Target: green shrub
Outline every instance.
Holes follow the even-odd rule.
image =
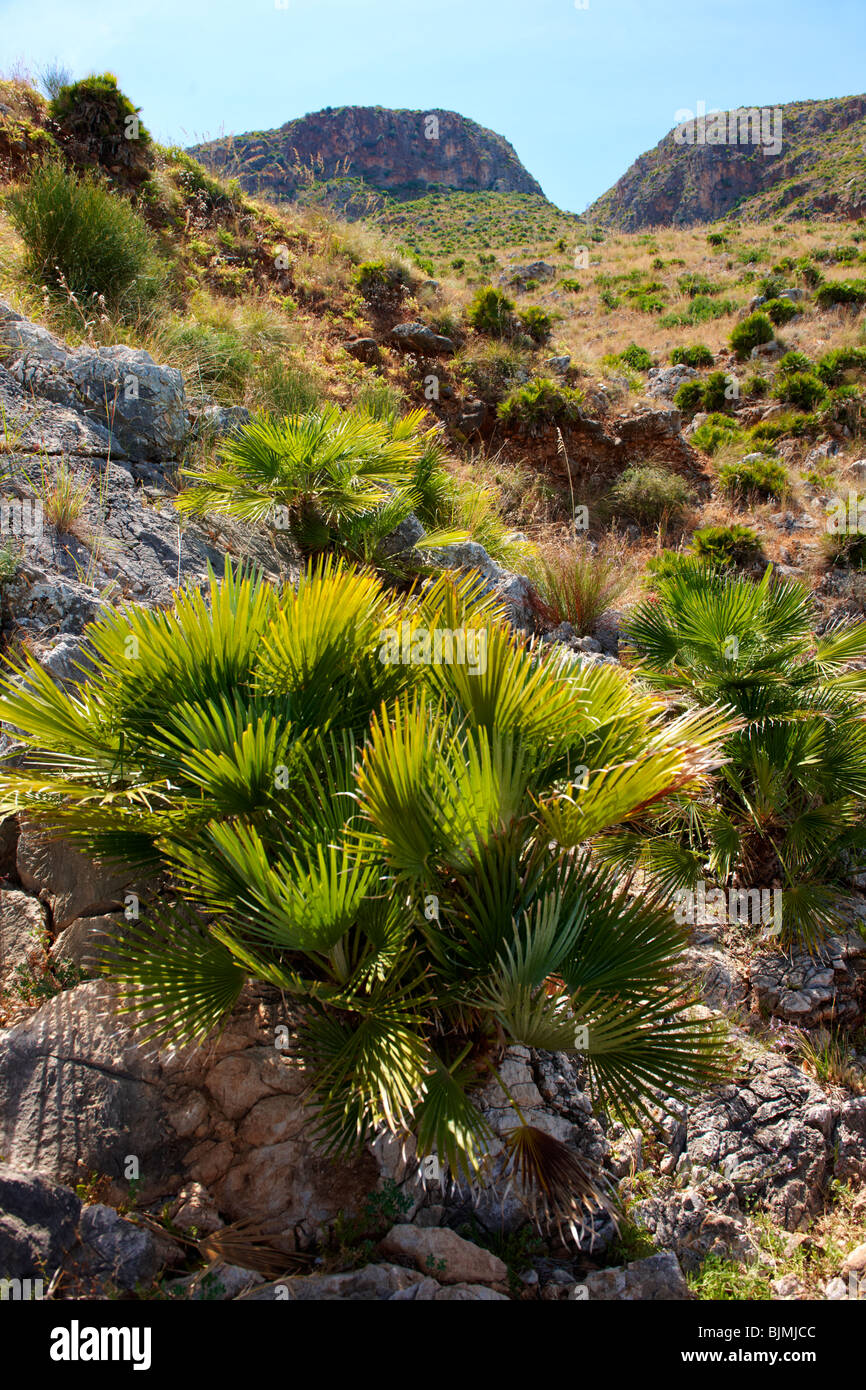
[[[793,372],[781,376],[776,383],[773,394],[779,400],[796,406],[805,411],[810,411],[827,396],[826,386],[816,376],[809,372]]]
[[[728,402],[728,397],[726,393],[728,388],[728,377],[723,371],[714,371],[708,375],[703,384],[703,408],[708,412],[714,413],[724,410]]]
[[[659,583],[655,600],[645,600],[629,615],[625,633],[641,663],[641,677],[685,708],[695,704],[708,710],[721,700],[738,722],[725,744],[727,764],[704,804],[684,806],[677,831],[678,858],[660,836],[670,833],[670,817],[651,812],[630,855],[621,836],[615,846],[623,873],[640,869],[658,886],[675,864],[676,881],[693,883],[710,872],[719,883],[749,883],[760,889],[783,883],[777,950],[797,941],[811,948],[837,926],[850,898],[851,844],[861,842],[866,781],[866,727],[862,694],[850,672],[851,662],[866,655],[866,623],[831,624],[817,635],[813,595],[805,584],[778,579],[768,566],[759,582],[721,570],[684,569]]]
[[[759,458],[751,458],[725,464],[719,469],[719,480],[723,491],[733,496],[747,497],[755,495],[780,499],[786,495],[790,487],[788,473],[784,466],[774,459],[763,456]]]
[[[519,321],[521,329],[535,342],[539,344],[544,344],[548,342],[551,336],[553,323],[551,314],[537,306],[532,306],[520,312]]]
[[[778,268],[774,266],[772,274],[760,277],[758,281],[759,294],[767,301],[775,301],[785,287],[785,280],[782,275],[778,273]],[[761,307],[766,311],[767,305]]]
[[[840,385],[845,371],[854,369],[866,371],[866,348],[851,347],[832,350],[825,354],[819,359],[815,373],[826,386],[833,387]]]
[[[753,529],[746,526],[736,524],[729,526],[711,526],[695,531],[692,537],[692,545],[695,555],[717,566],[743,565],[750,563],[762,554],[762,546],[759,536]]]
[[[242,392],[253,367],[254,355],[238,335],[230,330],[221,330],[196,320],[170,321],[163,329],[160,338],[160,347],[168,359],[181,367],[187,380],[197,386],[202,393],[214,392],[230,401]]]
[[[115,75],[105,72],[62,86],[50,104],[49,111],[79,161],[96,164],[114,176],[120,173],[132,183],[144,181],[153,165],[152,142],[149,133],[139,118],[139,111],[119,89]]]
[[[796,304],[785,298],[776,298],[768,301],[762,306],[762,310],[770,319],[775,326],[782,326],[795,317],[800,311]]]
[[[866,281],[862,280],[831,282],[823,285],[816,294],[816,303],[820,309],[827,308],[839,305],[853,305],[860,306],[866,303]]]
[[[165,270],[157,256],[155,239],[127,197],[111,191],[97,175],[72,173],[53,161],[36,166],[28,180],[7,198],[8,212],[27,249],[30,270],[41,281],[56,284],[62,274],[70,290],[81,299],[101,294],[116,312],[135,312],[158,296],[165,283]]]
[[[730,345],[740,360],[745,359],[756,346],[772,341],[775,335],[772,322],[766,314],[758,312],[750,315],[734,327],[729,338]]]
[[[697,295],[690,301],[687,310],[673,312],[662,317],[660,323],[663,328],[686,327],[712,321],[736,312],[738,306],[735,301],[728,299],[719,299],[703,295]]]
[[[746,395],[750,395],[759,397],[766,397],[771,389],[771,383],[769,379],[759,375],[753,375],[745,381],[744,388]]]
[[[636,371],[646,372],[653,366],[653,359],[650,352],[632,342],[625,350],[618,354],[619,361]]]
[[[672,365],[683,364],[697,369],[712,366],[714,362],[714,356],[711,350],[704,344],[676,347],[671,351],[670,360]]]
[[[563,424],[571,422],[579,417],[584,393],[579,390],[560,386],[549,378],[537,377],[513,390],[499,406],[497,412],[499,418],[506,426],[532,432],[547,424]]]
[[[742,435],[742,429],[734,419],[719,413],[714,413],[695,430],[690,441],[696,448],[712,455],[721,447],[734,441]]]
[[[510,336],[515,328],[514,303],[503,291],[492,286],[478,288],[467,310],[467,320],[476,331],[491,337],[500,339]]]
[[[699,380],[692,380],[683,383],[677,390],[674,397],[674,405],[685,414],[693,414],[703,408],[704,390],[704,383]]]
[[[709,245],[715,248],[721,248],[727,246],[727,238],[724,234],[717,232],[712,232],[707,235],[707,241]]]
[[[699,295],[712,296],[719,292],[720,286],[700,272],[688,272],[678,278],[677,283],[679,290],[690,298],[694,298]]]
[[[560,280],[558,285],[563,289],[572,293],[578,293],[582,291],[584,287],[581,281],[572,277],[568,277]]]
[[[661,465],[640,465],[627,468],[612,487],[610,496],[617,514],[631,518],[641,525],[655,525],[664,519],[670,521],[678,519],[693,499],[692,491],[682,477]]]
[[[777,370],[779,374],[785,376],[793,374],[811,371],[813,364],[806,354],[798,350],[793,350],[784,354],[778,361]]]

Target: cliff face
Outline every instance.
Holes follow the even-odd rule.
[[[588,218],[629,231],[651,226],[684,225],[715,220],[735,210],[745,218],[800,217],[821,214],[855,218],[866,214],[866,95],[835,100],[799,102],[763,109],[760,120],[746,122],[729,112],[685,122],[634,163],[620,181],[587,210]]]
[[[502,137],[453,112],[396,110],[377,107],[351,107],[325,110],[288,123],[277,130],[250,133],[201,144],[189,149],[192,155],[216,171],[239,178],[245,189],[280,199],[294,197],[302,178],[298,166],[314,171],[320,180],[344,176],[362,179],[373,188],[394,194],[417,193],[437,184],[462,191],[488,190],[541,194],[541,188],[522,165],[511,145]]]

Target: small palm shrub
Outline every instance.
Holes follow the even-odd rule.
[[[747,358],[755,347],[773,340],[775,335],[772,320],[764,313],[758,312],[750,315],[734,327],[729,338],[730,345],[740,360]]]
[[[738,461],[724,464],[719,471],[719,480],[723,491],[734,497],[748,498],[752,496],[782,499],[790,489],[790,481],[786,468],[775,459],[765,456],[755,457],[747,457]]]
[[[743,433],[741,426],[731,417],[715,412],[694,431],[691,441],[695,448],[712,455],[724,446],[736,441]]]
[[[683,383],[677,390],[674,397],[674,405],[685,414],[692,415],[702,409],[704,397],[704,383],[699,380],[692,380]]]
[[[162,875],[159,904],[143,902],[140,923],[126,927],[105,960],[144,1041],[202,1042],[227,1020],[249,976],[282,991],[292,1003],[293,1048],[309,1069],[317,1132],[334,1154],[350,1153],[388,1131],[459,1178],[483,1173],[494,1137],[473,1096],[479,1083],[495,1077],[503,1043],[582,1052],[598,1100],[626,1116],[646,1115],[660,1094],[676,1097],[720,1079],[720,1042],[674,974],[683,934],[651,893],[629,896],[618,872],[597,868],[588,855],[599,836],[705,777],[731,724],[714,710],[666,721],[666,705],[610,666],[576,667],[519,640],[471,579],[394,599],[371,573],[326,562],[283,591],[227,565],[222,583],[178,596],[173,610],[128,609],[109,613],[85,631],[94,666],[83,697],[65,692],[32,657],[22,657],[4,683],[0,716],[21,738],[0,777],[0,800],[71,838],[85,852]],[[564,1227],[598,1196],[598,1181],[568,1148],[525,1122],[516,1106],[501,1160],[520,1193],[531,1189]],[[474,661],[429,660],[431,633],[473,634]]]
[[[717,283],[712,281],[706,276],[699,272],[688,272],[678,277],[677,283],[679,291],[692,299],[699,295],[711,296],[717,294],[721,286]]]
[[[779,360],[777,367],[777,371],[780,376],[784,376],[811,371],[813,367],[811,360],[806,354],[798,350],[793,350],[785,353]]]
[[[851,347],[831,350],[820,358],[815,369],[816,374],[827,387],[838,387],[844,381],[844,373],[849,370],[866,371],[866,348]]]
[[[467,320],[478,332],[494,338],[506,338],[513,334],[515,326],[515,304],[503,291],[491,286],[478,288],[467,310]]]
[[[805,411],[810,411],[827,397],[827,389],[817,376],[809,372],[792,372],[780,375],[774,387],[773,394],[779,400],[796,406]]]
[[[712,366],[714,362],[713,352],[705,344],[695,344],[697,345],[675,347],[670,353],[670,361],[672,365],[682,364],[697,369]]]
[[[621,474],[611,490],[611,501],[618,515],[629,517],[641,525],[656,525],[663,520],[674,521],[680,517],[693,499],[693,494],[686,481],[670,469],[653,464],[630,467]]]
[[[57,285],[61,274],[71,292],[82,299],[102,294],[113,309],[132,314],[155,299],[165,285],[165,271],[156,253],[156,243],[146,224],[127,198],[111,190],[94,174],[79,175],[68,171],[58,162],[47,161],[35,167],[29,178],[7,197],[6,204],[11,219],[26,245],[29,269],[37,280]]]
[[[816,303],[821,309],[842,305],[851,305],[860,306],[866,303],[866,281],[862,280],[829,282],[821,286],[816,295]]]
[[[744,385],[744,390],[746,395],[762,398],[768,395],[771,387],[771,383],[769,379],[757,374],[748,378]]]
[[[561,386],[549,378],[538,377],[514,389],[498,407],[498,417],[506,427],[518,429],[532,434],[547,425],[556,424],[568,424],[579,418],[584,393],[578,389]]]
[[[702,563],[723,567],[749,564],[761,557],[762,547],[759,536],[753,529],[743,525],[736,524],[728,526],[711,526],[699,529],[692,534],[692,549]]]
[[[223,441],[216,456],[201,469],[181,472],[186,486],[174,502],[180,512],[198,516],[223,515],[254,524],[269,524],[289,534],[306,551],[339,548],[359,558],[372,559],[378,545],[407,517],[421,499],[419,470],[426,470],[435,431],[422,429],[425,411],[414,411],[404,417],[378,420],[364,410],[344,412],[334,405],[278,421],[262,416]]]
[[[671,884],[693,885],[708,869],[716,881],[766,889],[782,883],[782,939],[813,941],[837,925],[850,853],[861,852],[866,840],[863,812],[866,793],[866,675],[847,666],[866,655],[866,624],[834,626],[817,639],[812,631],[810,594],[802,584],[775,582],[769,567],[759,583],[695,565],[660,580],[655,599],[638,605],[626,627],[643,680],[687,702],[705,707],[721,702],[735,713],[741,725],[726,741],[727,762],[714,796],[650,814],[641,829],[614,833],[610,853]],[[676,833],[680,854],[674,855],[665,837]]]
[[[596,550],[586,541],[572,546],[539,550],[526,566],[537,595],[539,611],[549,620],[558,624],[570,622],[579,636],[590,635],[604,611],[614,605],[627,586],[628,576],[624,575],[622,566],[611,554]]]
[[[552,316],[546,311],[534,305],[522,311],[519,316],[519,326],[536,344],[544,344],[548,342],[552,333],[553,323]]]
[[[795,303],[786,298],[775,298],[767,301],[762,307],[762,312],[766,314],[774,325],[778,327],[787,323],[796,316],[800,311]]]

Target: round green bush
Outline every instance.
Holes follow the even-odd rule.
[[[741,360],[747,357],[756,346],[772,341],[775,335],[772,322],[767,315],[758,312],[750,315],[734,327],[729,338],[730,346]]]
[[[730,495],[745,497],[752,495],[765,497],[783,498],[789,489],[788,471],[776,460],[766,456],[761,457],[725,464],[719,469],[719,479],[722,489]]]
[[[677,390],[674,397],[674,403],[677,409],[686,414],[693,414],[702,408],[704,396],[704,383],[698,380],[692,380],[683,383]]]
[[[672,365],[683,364],[697,369],[711,366],[715,363],[712,351],[702,343],[697,345],[676,347],[671,351],[670,360]]]
[[[764,311],[775,326],[781,326],[793,319],[799,312],[797,306],[787,298],[775,298],[769,300],[762,306]]]
[[[695,531],[692,537],[692,546],[695,554],[711,564],[723,566],[747,564],[761,555],[762,549],[760,538],[752,528],[740,525],[730,526],[711,526]]]
[[[794,405],[805,411],[810,411],[826,397],[827,389],[817,376],[809,372],[795,372],[782,376],[778,381],[773,394],[780,401]]]

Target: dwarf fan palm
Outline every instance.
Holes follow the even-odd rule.
[[[344,411],[331,404],[321,410],[276,421],[267,417],[257,418],[222,443],[217,457],[201,471],[184,470],[187,485],[174,500],[179,511],[195,515],[218,514],[253,523],[269,522],[292,535],[305,550],[323,550],[338,547],[356,558],[371,560],[380,542],[402,524],[430,489],[430,459],[435,456],[435,429],[424,429],[425,412],[418,409],[401,418],[377,419],[364,410]],[[466,537],[456,534],[428,536],[427,546]]]
[[[298,1047],[312,1066],[322,1134],[336,1152],[365,1141],[382,1125],[414,1136],[421,1153],[436,1153],[455,1175],[479,1172],[493,1138],[472,1094],[505,1042],[582,1051],[599,1098],[622,1114],[639,1115],[659,1092],[678,1094],[720,1074],[720,1039],[692,1014],[671,973],[683,936],[663,905],[627,896],[615,873],[590,863],[592,841],[676,792],[701,785],[731,724],[713,710],[698,710],[668,725],[664,702],[639,691],[616,668],[572,666],[518,640],[473,578],[454,585],[446,578],[407,598],[390,599],[375,577],[328,561],[281,593],[250,573],[212,581],[210,597],[182,596],[171,614],[128,610],[103,619],[88,630],[95,665],[82,695],[60,690],[32,659],[24,658],[6,681],[0,715],[28,741],[0,777],[0,815],[19,811],[60,829],[94,852],[160,866],[183,910],[147,913],[116,942],[109,964],[144,1035],[199,1041],[224,1020],[249,975],[276,985],[298,1005]],[[590,1189],[567,1153],[519,1119],[506,1145],[519,1182],[536,1173],[547,1203],[571,1216]],[[484,663],[402,661],[415,635],[444,628],[483,635]],[[397,660],[387,634],[401,634]]]
[[[845,898],[840,886],[850,855],[866,848],[862,801],[866,795],[866,671],[849,669],[850,662],[866,657],[866,623],[829,628],[819,640],[813,636],[809,594],[799,583],[774,581],[769,568],[759,583],[710,570],[693,561],[658,583],[658,598],[639,604],[626,627],[642,679],[691,705],[726,704],[742,724],[727,740],[719,788],[714,798],[661,809],[638,830],[613,836],[607,850],[620,860],[625,854],[671,886],[693,884],[705,863],[721,882],[736,879],[759,888],[782,882],[784,935],[812,939],[833,925]]]

